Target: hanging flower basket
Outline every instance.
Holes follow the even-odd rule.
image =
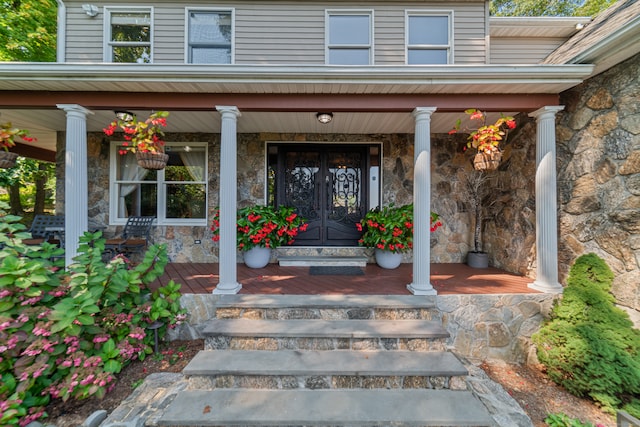
[[[143,168],[151,170],[160,170],[165,168],[169,159],[169,155],[162,152],[144,152],[138,151],[135,153],[138,165]]]
[[[501,162],[502,152],[498,151],[495,151],[490,153],[482,152],[477,153],[474,158],[474,168],[479,171],[490,170],[496,170]]]
[[[11,152],[0,150],[0,168],[2,168],[6,169],[14,167],[16,165],[16,161],[18,156],[18,154]]]

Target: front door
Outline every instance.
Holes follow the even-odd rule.
[[[369,145],[339,145],[284,144],[278,146],[275,197],[276,203],[280,205],[295,206],[298,213],[306,219],[309,225],[306,232],[300,233],[295,240],[295,245],[304,246],[356,246],[360,235],[355,225],[364,215],[368,209],[370,189],[369,176]]]

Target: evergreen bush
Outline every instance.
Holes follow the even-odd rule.
[[[546,368],[550,378],[573,394],[582,397],[588,396],[602,406],[605,411],[612,413],[623,406],[631,415],[638,416],[638,399],[640,395],[640,331],[634,329],[628,314],[614,305],[614,298],[610,292],[614,276],[607,264],[594,253],[580,256],[571,268],[562,299],[555,304],[550,318],[533,337],[539,360]]]

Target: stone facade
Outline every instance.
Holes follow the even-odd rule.
[[[413,135],[397,134],[391,135],[239,134],[238,140],[238,188],[238,206],[245,206],[254,203],[263,203],[265,194],[265,142],[286,141],[380,143],[383,151],[382,190],[383,203],[405,204],[412,202],[413,176]],[[533,172],[532,166],[527,169],[529,147],[519,147],[509,141],[503,167],[494,173],[490,185],[492,194],[498,194],[493,187],[499,187],[499,203],[493,203],[492,209],[500,208],[486,215],[485,247],[492,255],[492,264],[510,271],[523,274],[529,273],[527,257],[535,243],[532,175],[519,174],[517,178],[510,177],[510,170]],[[432,140],[432,209],[440,214],[445,225],[432,235],[432,262],[463,262],[472,245],[472,216],[467,207],[461,181],[471,170],[470,156],[462,151],[465,140],[463,135],[433,135]],[[217,246],[212,242],[209,227],[160,226],[155,229],[154,242],[167,244],[171,262],[217,262]],[[93,172],[89,184],[89,218],[99,223],[108,224],[109,141],[101,134],[92,132],[88,137],[89,169]],[[220,141],[218,134],[167,134],[168,141],[207,141],[209,145],[209,201],[208,212],[211,217],[218,202]],[[64,134],[59,137],[58,210],[64,209]],[[111,235],[121,231],[113,226],[106,228],[105,235]],[[406,257],[404,262],[410,262],[410,257]]]
[[[640,54],[636,56],[562,94],[561,102],[566,108],[558,117],[557,139],[558,145],[558,178],[560,238],[559,243],[559,262],[561,277],[565,277],[574,260],[583,254],[592,252],[603,258],[616,274],[612,291],[619,304],[640,311]]]

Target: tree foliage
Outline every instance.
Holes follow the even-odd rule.
[[[56,0],[0,0],[0,61],[49,62],[56,62],[56,39],[57,17],[57,5]]]
[[[551,2],[547,0],[492,0],[490,4],[490,9],[491,15],[498,16],[593,16],[612,5],[617,0],[557,0]]]

